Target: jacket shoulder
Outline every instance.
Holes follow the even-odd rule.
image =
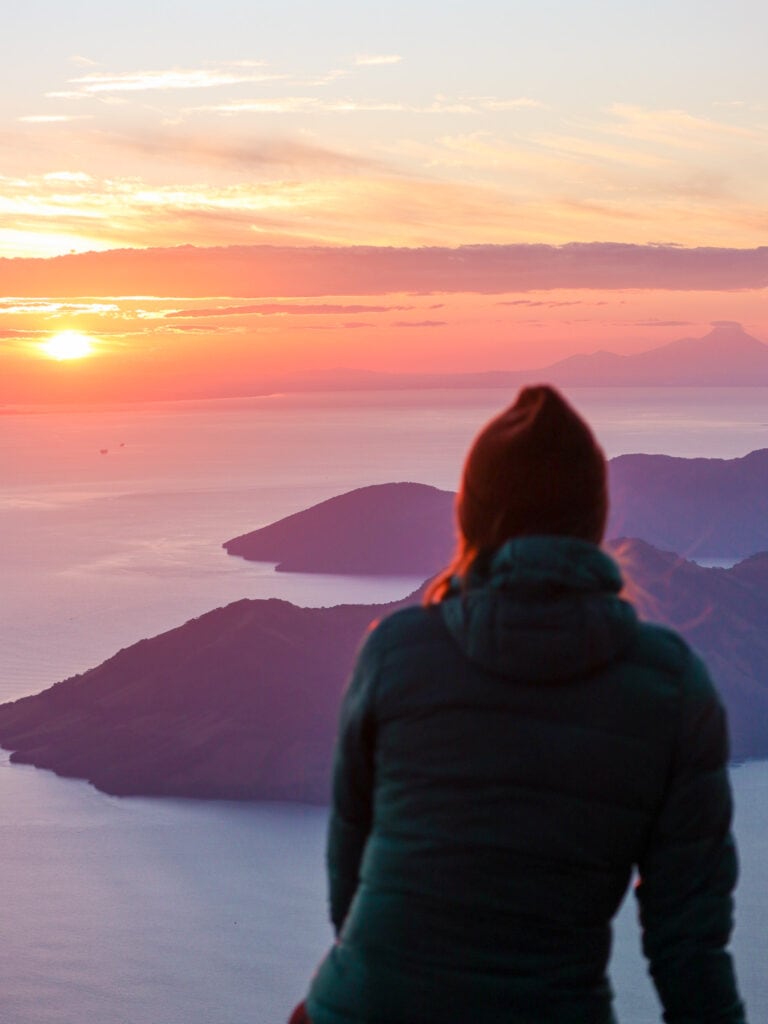
[[[673,629],[656,623],[639,622],[634,641],[626,653],[627,660],[641,667],[667,677],[679,690],[681,696],[718,701],[719,697],[704,662],[682,636]]]
[[[368,690],[377,704],[384,691],[389,693],[405,684],[412,673],[414,666],[426,664],[439,651],[448,646],[444,628],[439,614],[434,607],[409,606],[398,610],[371,624],[359,652],[353,677]]]
[[[363,651],[368,655],[384,654],[393,648],[421,644],[438,634],[442,628],[442,621],[436,606],[413,605],[400,609],[386,616],[373,624],[364,642]]]

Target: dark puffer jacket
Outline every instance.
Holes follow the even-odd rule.
[[[313,980],[307,1004],[313,1024],[591,1024],[614,1022],[607,972],[613,918],[636,866],[645,951],[669,1024],[742,1024],[744,1016],[727,953],[737,861],[730,833],[731,807],[724,712],[703,666],[674,632],[639,622],[632,607],[618,597],[622,579],[614,562],[593,544],[567,538],[535,537],[511,540],[460,590],[436,606],[408,608],[383,621],[367,638],[342,706],[328,851],[332,920],[339,936]]]

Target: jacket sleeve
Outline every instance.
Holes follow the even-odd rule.
[[[372,820],[374,765],[374,719],[372,706],[373,672],[369,641],[362,649],[342,702],[334,759],[332,803],[327,845],[327,864],[329,883],[330,914],[335,933],[339,933],[358,885],[360,865]]]
[[[731,957],[726,950],[732,929],[733,893],[737,877],[736,852],[730,829],[732,806],[727,768],[728,746],[725,713],[703,664],[691,653],[682,691],[678,740],[666,794],[639,867],[639,881],[636,888],[643,934],[643,948],[668,1024],[746,1024],[745,1011],[738,994]]]

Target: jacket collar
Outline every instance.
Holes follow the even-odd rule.
[[[488,558],[480,560],[472,569],[467,580],[468,589],[478,586],[489,586],[494,589],[549,592],[558,591],[602,592],[617,593],[622,589],[623,583],[619,569],[614,560],[598,547],[590,542],[570,537],[542,535],[512,538]]]
[[[488,669],[526,682],[555,682],[587,676],[619,657],[636,636],[637,618],[634,608],[617,595],[623,584],[617,564],[595,545],[575,539],[552,536],[533,536],[511,539],[487,559],[479,559],[465,580],[456,580],[439,608],[446,627],[466,657]]]

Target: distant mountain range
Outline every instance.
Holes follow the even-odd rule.
[[[125,649],[101,665],[37,694],[0,707],[0,743],[14,752],[11,759],[89,781],[105,792],[121,795],[155,795],[234,799],[271,799],[322,802],[328,798],[331,755],[340,695],[363,633],[370,620],[420,597],[414,593],[407,601],[385,606],[343,606],[315,609],[300,608],[281,600],[243,600],[199,617],[178,628]],[[734,758],[768,757],[768,553],[756,555],[731,569],[705,569],[639,541],[626,541],[613,546],[632,583],[631,594],[647,617],[673,624],[705,655],[729,710]]]
[[[532,376],[543,375],[547,381],[564,386],[768,386],[768,345],[747,334],[739,323],[723,321],[715,324],[712,331],[700,338],[684,338],[644,352],[627,356],[604,352],[574,356],[534,372]]]
[[[256,391],[369,390],[455,388],[516,388],[528,382],[548,382],[564,387],[597,386],[623,387],[710,386],[768,386],[768,345],[746,333],[738,322],[716,321],[710,333],[698,338],[685,338],[633,355],[622,355],[607,351],[576,355],[543,367],[521,371],[491,371],[464,373],[386,373],[342,368],[280,375],[257,384]]]
[[[448,562],[455,542],[452,493],[415,482],[366,486],[333,498],[274,523],[223,543],[227,552],[250,560],[275,562],[279,571],[375,575],[431,576]],[[692,558],[734,560],[768,549],[768,448],[737,459],[689,459],[658,455],[625,455],[609,461],[611,505],[607,537],[633,536]]]

